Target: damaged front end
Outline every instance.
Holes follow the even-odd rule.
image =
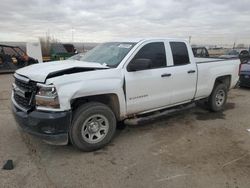
[[[64,145],[68,143],[68,133],[69,127],[71,120],[71,111],[58,111],[48,110],[53,108],[59,107],[54,105],[46,106],[41,102],[41,98],[44,97],[43,100],[47,104],[51,104],[51,99],[55,97],[51,95],[50,91],[45,91],[41,89],[41,84],[37,83],[19,75],[15,74],[15,82],[13,83],[12,102],[12,110],[16,121],[21,129],[26,132],[32,135],[36,136],[40,138],[48,143],[56,145]],[[47,110],[43,110],[43,108],[47,108]]]

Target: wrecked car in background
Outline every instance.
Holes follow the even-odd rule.
[[[193,46],[192,49],[194,56],[195,57],[209,57],[209,55],[208,51],[206,47],[203,47]]]
[[[38,63],[39,62],[35,59],[27,55],[24,50],[17,46],[1,45],[0,46],[0,73],[11,72],[13,72],[18,69],[32,64]]]

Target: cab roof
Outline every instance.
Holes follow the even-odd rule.
[[[186,38],[166,38],[162,37],[160,38],[156,38],[150,37],[152,38],[147,37],[149,38],[127,38],[117,39],[109,42],[117,42],[115,41],[120,42],[127,42],[138,43],[143,41],[154,40],[167,40],[182,41],[188,41],[184,39]]]

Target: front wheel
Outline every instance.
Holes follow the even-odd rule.
[[[114,114],[112,110],[107,106],[101,103],[94,102],[90,102],[81,106],[77,109],[73,115],[72,125],[69,132],[70,139],[73,145],[77,148],[83,151],[93,151],[99,149],[103,147],[111,141],[114,136],[116,129],[116,119]]]
[[[210,96],[208,101],[209,109],[214,112],[217,112],[223,110],[224,107],[227,100],[227,96],[228,90],[225,84],[216,84]]]

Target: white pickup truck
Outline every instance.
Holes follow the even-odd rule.
[[[66,144],[70,141],[77,148],[84,151],[90,151],[98,149],[109,143],[115,134],[117,122],[130,118],[139,117],[143,114],[168,108],[200,100],[205,98],[209,107],[212,111],[221,111],[226,102],[229,89],[235,86],[238,80],[238,74],[240,61],[236,59],[232,60],[194,58],[191,47],[186,41],[178,39],[141,39],[139,40],[128,40],[104,43],[96,47],[83,56],[67,60],[33,65],[17,70],[14,75],[15,79],[12,95],[13,113],[20,127],[29,133],[37,136],[49,143],[61,145]]]

